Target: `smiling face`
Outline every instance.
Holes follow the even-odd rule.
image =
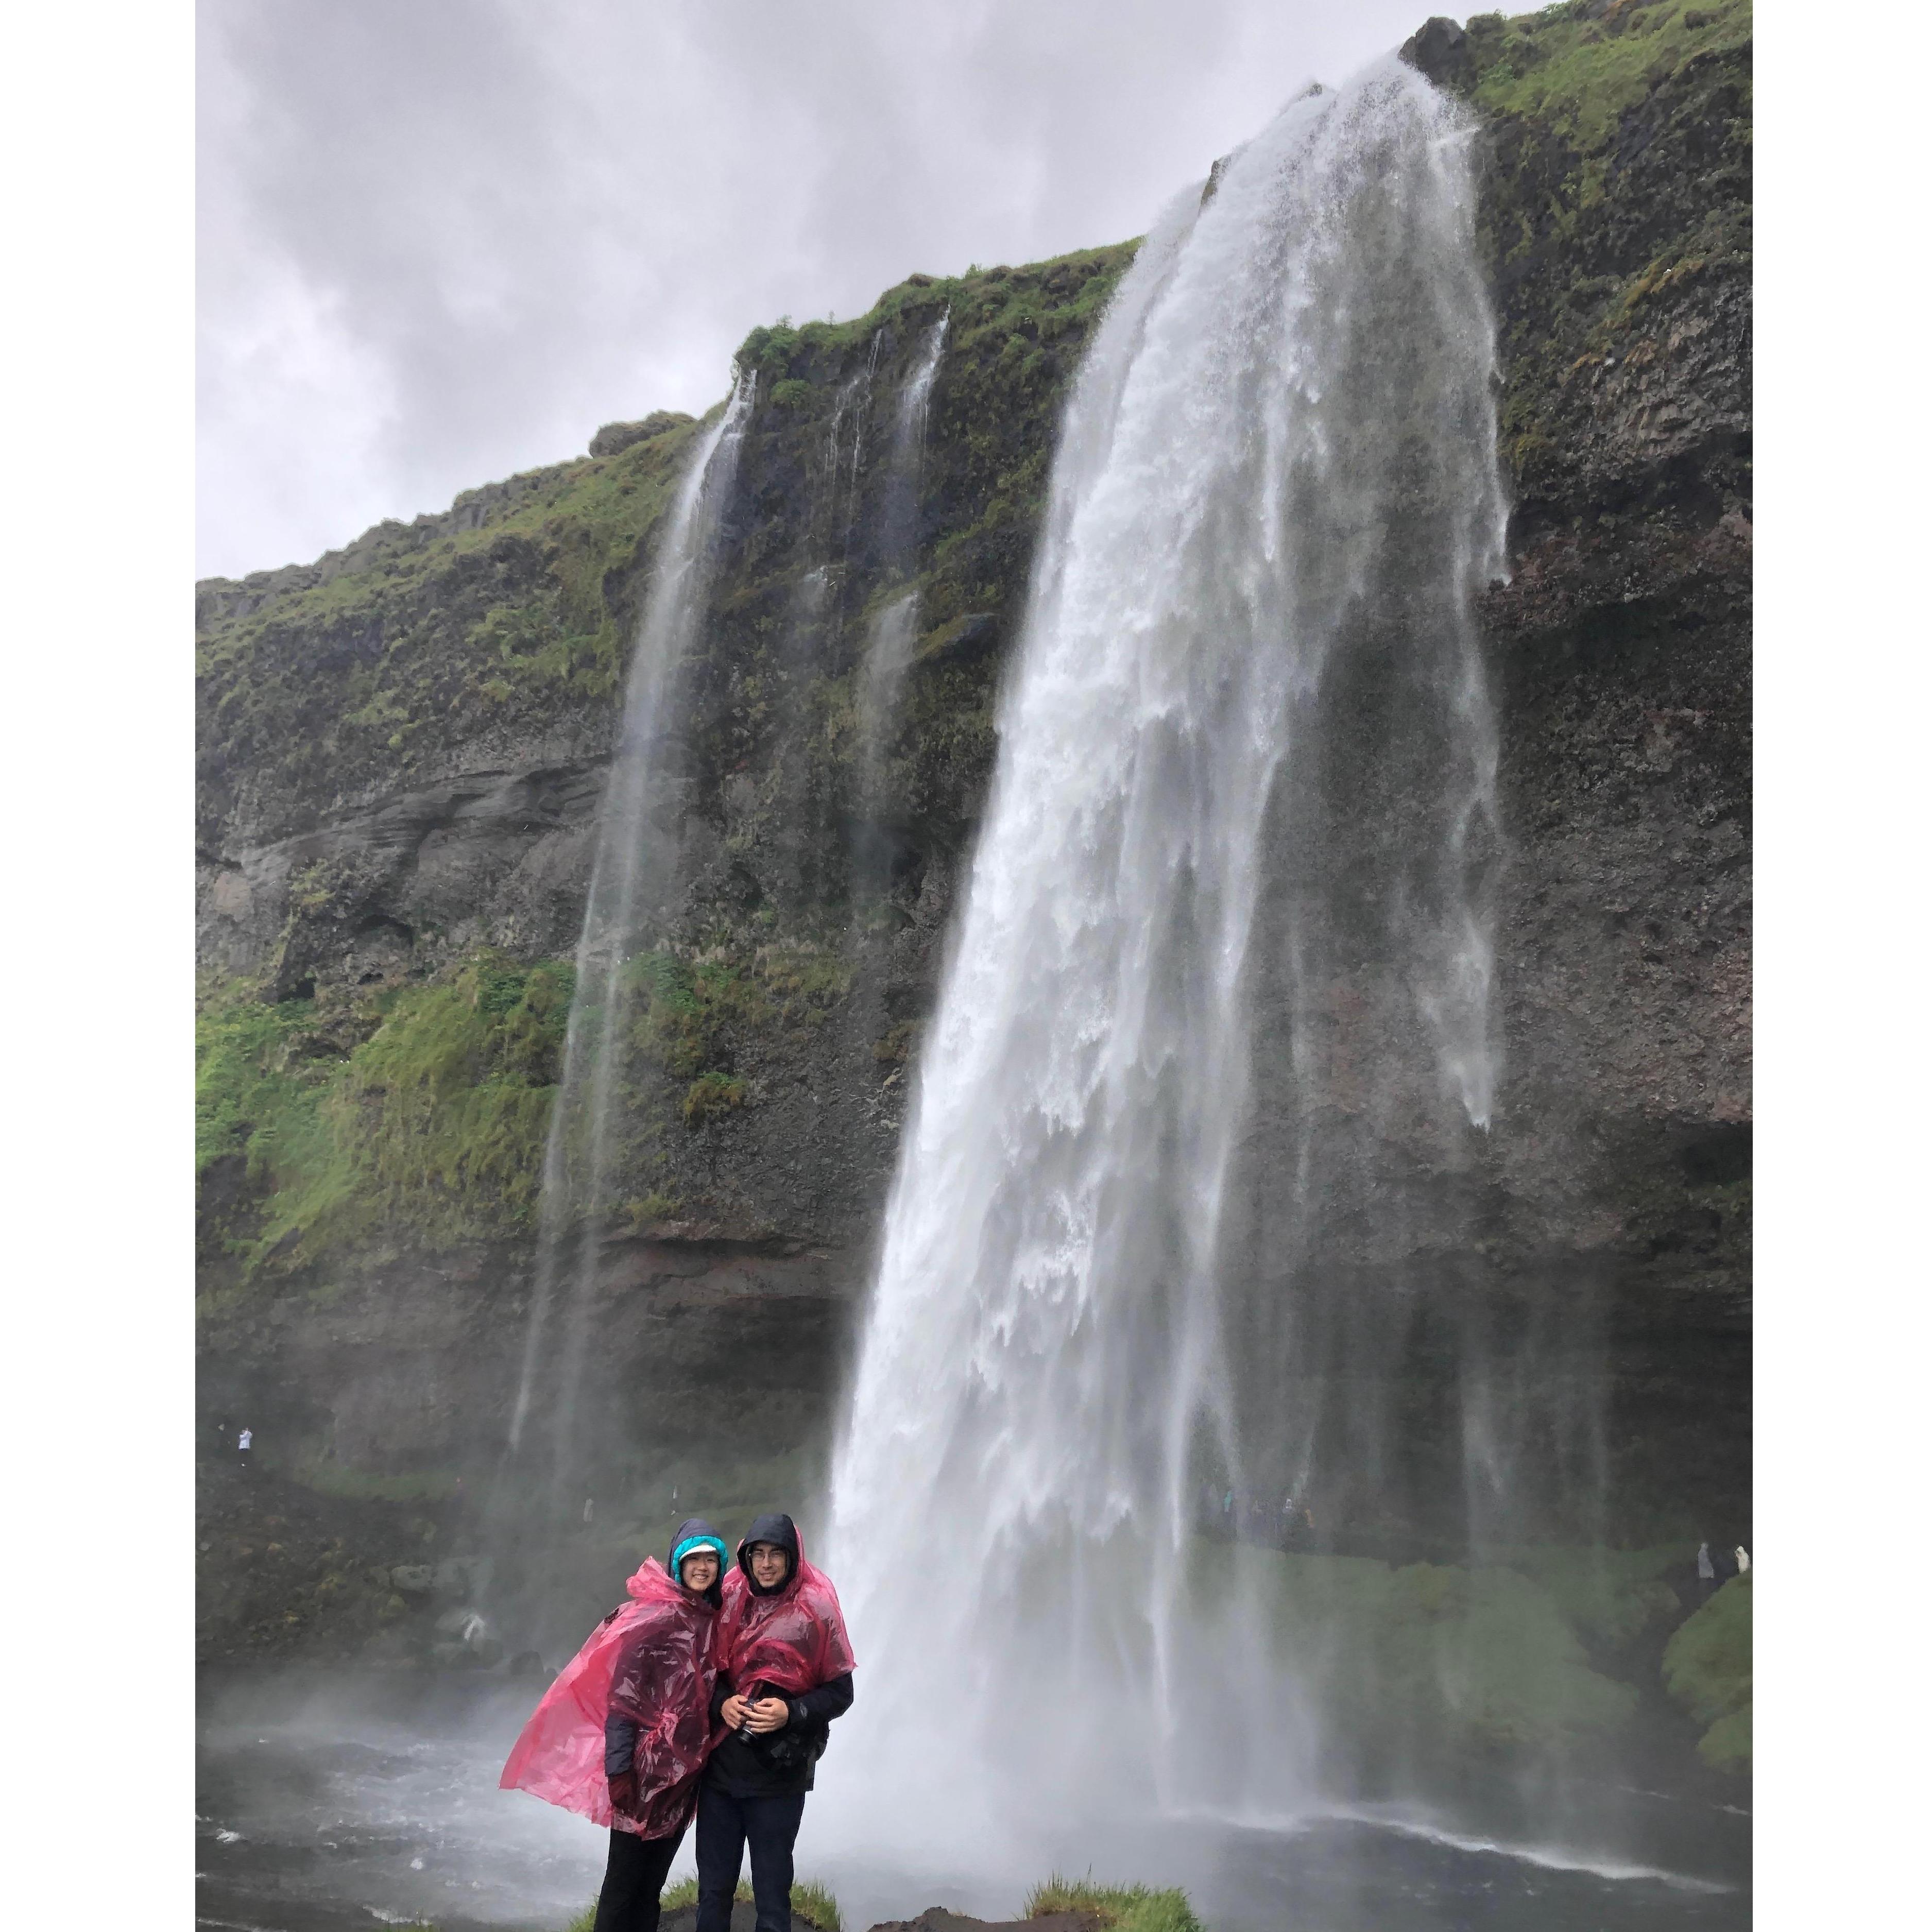
[[[716,1552],[707,1548],[694,1550],[686,1556],[680,1566],[680,1578],[685,1588],[697,1594],[707,1590],[718,1579],[719,1561]]]
[[[789,1558],[782,1546],[762,1542],[752,1545],[747,1554],[752,1578],[761,1589],[771,1589],[783,1582],[789,1570]]]

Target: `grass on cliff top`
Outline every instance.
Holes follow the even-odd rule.
[[[1472,16],[1465,28],[1478,75],[1470,98],[1486,114],[1539,120],[1584,154],[1594,154],[1610,143],[1624,110],[1641,101],[1658,81],[1706,51],[1730,52],[1748,44],[1752,35],[1752,0],[1616,0],[1595,19],[1580,0],[1513,18],[1495,13]]]
[[[1028,1894],[1022,1915],[1028,1918],[1072,1912],[1089,1918],[1106,1932],[1201,1932],[1201,1927],[1184,1892],[1178,1888],[1156,1890],[1142,1886],[1112,1886],[1095,1884],[1090,1879],[1070,1880],[1056,1873]]]
[[[662,429],[610,457],[582,457],[463,494],[451,512],[380,524],[310,566],[256,574],[244,584],[268,592],[273,601],[244,618],[223,617],[226,598],[211,598],[212,619],[203,628],[203,662],[210,664],[231,655],[278,620],[359,609],[374,587],[393,588],[446,572],[511,535],[558,544],[554,562],[575,614],[593,626],[602,621],[602,570],[630,553],[662,508],[682,454],[700,424],[688,416],[665,415]],[[472,499],[479,521],[469,530],[449,527]],[[280,590],[274,580],[310,575],[321,580]],[[204,589],[226,588],[227,580],[208,580]]]
[[[197,638],[200,755],[205,770],[250,769],[283,798],[394,779],[442,740],[494,729],[526,715],[554,716],[561,699],[591,706],[611,698],[623,676],[626,608],[651,533],[672,499],[695,424],[684,419],[612,457],[584,460],[538,474],[514,493],[479,506],[480,526],[459,530],[451,518],[380,527],[320,566],[288,573],[295,586],[249,586],[259,608],[236,615],[241,595],[222,585],[204,586]]]
[[[926,326],[950,310],[947,356],[969,352],[983,332],[1004,338],[1016,334],[1048,342],[1073,328],[1088,327],[1139,245],[1138,238],[1016,267],[974,268],[950,277],[915,276],[885,291],[865,314],[843,321],[812,321],[794,326],[788,319],[752,330],[738,350],[737,363],[777,384],[808,380],[811,370],[831,366],[889,326]],[[794,390],[778,400],[782,406],[801,400]]]

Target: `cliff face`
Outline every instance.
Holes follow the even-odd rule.
[[[1510,578],[1482,606],[1502,725],[1503,1088],[1489,1142],[1450,1159],[1418,1151],[1401,1186],[1456,1192],[1460,1247],[1442,1266],[1520,1309],[1587,1307],[1624,1521],[1676,1524],[1674,1504],[1744,1508],[1749,1142],[1749,7],[1583,2],[1518,21],[1430,22],[1405,55],[1477,111],[1486,158],[1482,215],[1504,360],[1498,419],[1513,489]],[[501,1442],[528,1298],[538,1174],[617,696],[662,519],[698,426],[663,415],[602,431],[587,457],[466,495],[446,515],[382,526],[316,565],[201,586],[203,1408],[253,1416],[266,1452],[322,1488],[406,1478],[433,1495]],[[627,1213],[606,1245],[599,1390],[614,1492],[663,1480],[734,1365],[754,1358],[774,1394],[736,1459],[800,1471],[820,1444],[943,944],[994,752],[994,700],[1022,603],[1060,399],[1131,244],[1029,268],[909,280],[855,322],[756,331],[740,356],[760,381],[724,534],[711,620],[683,677],[679,890],[652,956],[652,997],[624,1070],[639,1116]],[[881,711],[866,668],[896,600],[918,590],[896,703]],[[910,488],[902,406],[942,316],[947,330]],[[1322,1264],[1353,1280],[1394,1264],[1338,1218]]]

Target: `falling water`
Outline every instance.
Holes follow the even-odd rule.
[[[1252,1186],[1287,1202],[1322,1168],[1321,1137],[1261,1136],[1287,1166],[1258,1176],[1250,1143],[1283,1088],[1342,1108],[1332,1041],[1315,1023],[1358,980],[1378,988],[1372,1092],[1400,1091],[1430,1132],[1458,1146],[1489,1118],[1494,1080],[1489,901],[1495,862],[1494,740],[1470,604],[1501,566],[1503,519],[1492,424],[1493,329],[1473,248],[1471,164],[1460,112],[1393,60],[1335,94],[1313,89],[1161,218],[1119,289],[1070,398],[982,835],[900,1156],[833,1482],[833,1550],[866,1669],[846,1751],[902,1820],[996,1784],[1014,1800],[1246,1814],[1297,1802],[1313,1779],[1321,1723],[1309,1673],[1280,1652],[1257,1589],[1234,1582],[1201,1594],[1198,1491],[1287,1466],[1300,1424],[1253,1377],[1246,1353],[1269,1271],[1229,1234],[1229,1199]],[[1345,803],[1361,774],[1386,776],[1402,814],[1348,867],[1326,856],[1370,836]]]
[[[932,396],[950,322],[950,309],[932,325],[900,394],[883,508],[880,561],[890,582],[912,577],[916,562],[917,520],[926,426]],[[921,598],[915,582],[890,597],[874,619],[862,662],[859,698],[860,782],[862,796],[876,790],[885,740],[891,728],[917,632]]]
[[[555,1506],[572,1475],[576,1407],[601,1239],[612,1210],[616,1150],[613,1102],[626,1006],[626,970],[673,874],[676,801],[667,794],[676,776],[665,754],[677,670],[692,648],[706,608],[720,517],[729,495],[756,378],[740,380],[721,418],[701,440],[664,530],[628,676],[620,731],[600,813],[590,885],[576,956],[577,985],[568,1028],[559,1096],[551,1118],[544,1172],[536,1280],[508,1442],[513,1458],[523,1452],[532,1426],[547,1423],[549,1502]]]

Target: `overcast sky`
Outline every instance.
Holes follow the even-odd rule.
[[[444,508],[458,490],[581,452],[598,424],[669,406],[700,412],[726,391],[730,352],[759,322],[858,314],[906,274],[1030,260],[1142,232],[1166,196],[1256,128],[1311,77],[1337,80],[1420,25],[1426,0],[202,0],[200,8],[200,571],[230,574],[313,557],[382,518]]]

